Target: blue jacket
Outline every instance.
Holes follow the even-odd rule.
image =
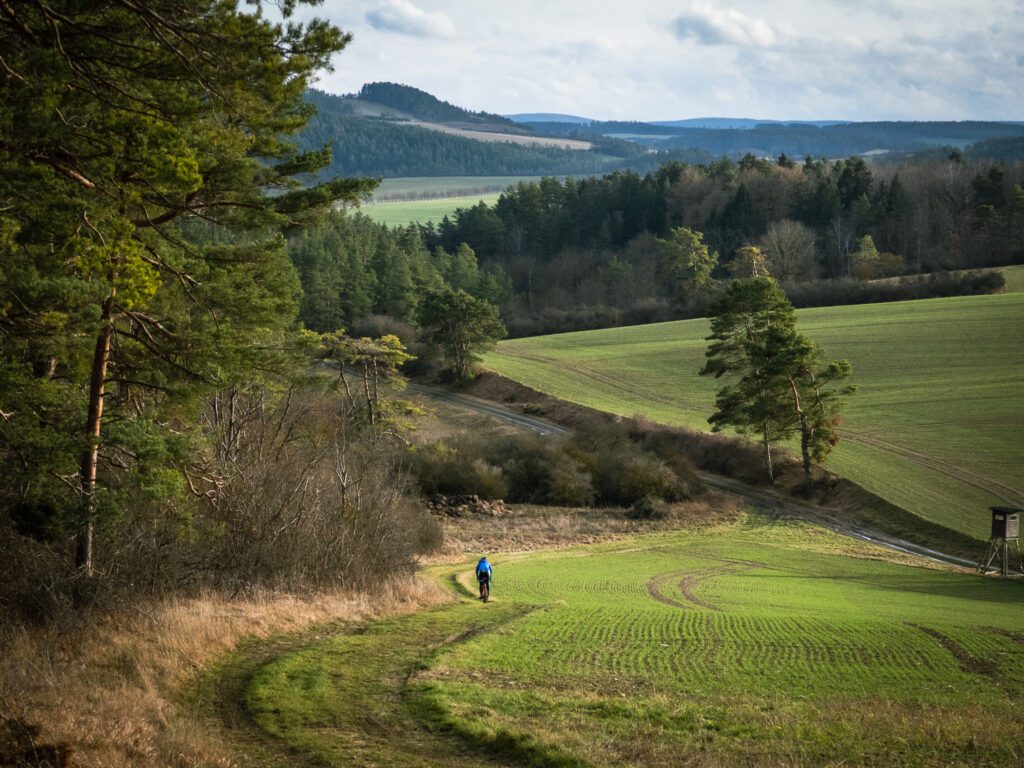
[[[493,574],[492,567],[486,558],[482,558],[478,563],[476,567],[476,575],[479,581],[482,574],[486,574],[490,580]]]

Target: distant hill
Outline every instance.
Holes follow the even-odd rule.
[[[653,155],[645,147],[600,135],[579,138],[538,135],[499,116],[472,112],[445,103],[421,91],[391,84],[370,84],[355,95],[341,96],[314,90],[307,92],[306,98],[318,111],[297,139],[300,149],[309,150],[331,146],[334,162],[318,174],[321,179],[339,175],[379,176],[387,178],[421,176],[490,176],[593,175],[626,168],[650,170],[657,166],[661,156]],[[682,151],[675,153],[678,158],[694,159],[694,152]]]
[[[646,172],[672,160],[703,164],[721,155],[740,159],[743,155],[840,158],[866,154],[886,162],[916,154],[948,153],[955,148],[969,155],[1011,160],[1020,156],[1024,124],[973,121],[921,122],[762,121],[754,119],[705,117],[663,122],[601,121],[560,113],[523,113],[511,116],[472,111],[441,100],[423,90],[394,83],[378,82],[365,84],[358,93],[342,96],[311,90],[306,97],[319,111],[297,140],[302,149],[318,149],[326,144],[332,147],[335,162],[320,175],[419,176],[591,175],[626,169]]]
[[[505,129],[518,129],[516,123],[500,115],[483,112],[473,112],[441,100],[426,92],[413,87],[387,82],[366,83],[355,96],[359,100],[386,106],[398,110],[418,119],[430,122],[496,126]]]
[[[699,149],[712,154],[739,157],[748,154],[765,157],[775,157],[782,153],[799,158],[806,156],[838,158],[856,155],[921,152],[934,147],[964,148],[977,142],[1024,135],[1024,124],[975,121],[868,122],[854,123],[830,122],[784,122],[751,124],[747,121],[721,118],[704,118],[670,123],[614,121],[593,122],[587,125],[546,121],[522,123],[538,133],[547,135],[576,136],[583,130],[590,134],[613,136],[642,144],[653,150]],[[696,124],[709,120],[718,126],[700,127]]]
[[[683,128],[741,129],[752,129],[762,125],[813,125],[818,127],[843,124],[850,121],[832,120],[808,120],[804,121],[788,120],[773,120],[742,118],[703,117],[669,121],[655,121],[648,123],[652,125]]]
[[[589,118],[557,113],[518,113],[504,116],[510,120],[517,123],[530,123],[541,122],[564,123],[572,123],[582,125],[587,125],[595,121]]]

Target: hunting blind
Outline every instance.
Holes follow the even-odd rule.
[[[1004,576],[1009,575],[1011,564],[1011,554],[1016,554],[1014,570],[1024,573],[1024,560],[1022,560],[1019,544],[1020,519],[1023,509],[1007,507],[990,507],[992,514],[991,533],[988,551],[978,567],[978,573],[987,573],[994,562],[998,563],[996,568]]]

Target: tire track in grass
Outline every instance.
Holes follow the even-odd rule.
[[[958,665],[962,671],[994,679],[998,678],[998,670],[996,665],[989,660],[978,657],[972,654],[953,638],[933,628],[921,625],[910,624],[916,629],[935,640],[954,657]]]
[[[695,607],[718,612],[722,609],[698,596],[695,589],[712,578],[744,572],[768,566],[761,562],[722,559],[723,565],[695,570],[674,571],[653,576],[645,584],[649,596],[658,602],[685,610],[691,610]],[[664,587],[678,577],[677,585],[685,601],[678,600],[662,592]]]

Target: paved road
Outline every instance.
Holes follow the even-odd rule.
[[[846,519],[837,510],[805,503],[779,494],[771,490],[754,487],[733,479],[705,472],[698,472],[700,479],[708,486],[723,494],[741,499],[753,506],[774,516],[785,515],[817,524],[844,535],[873,543],[893,550],[915,555],[949,565],[973,569],[977,567],[977,562],[929,548],[885,533]],[[409,392],[453,406],[487,415],[517,427],[534,431],[541,435],[566,434],[569,430],[544,419],[523,414],[492,401],[410,382],[408,386]]]

